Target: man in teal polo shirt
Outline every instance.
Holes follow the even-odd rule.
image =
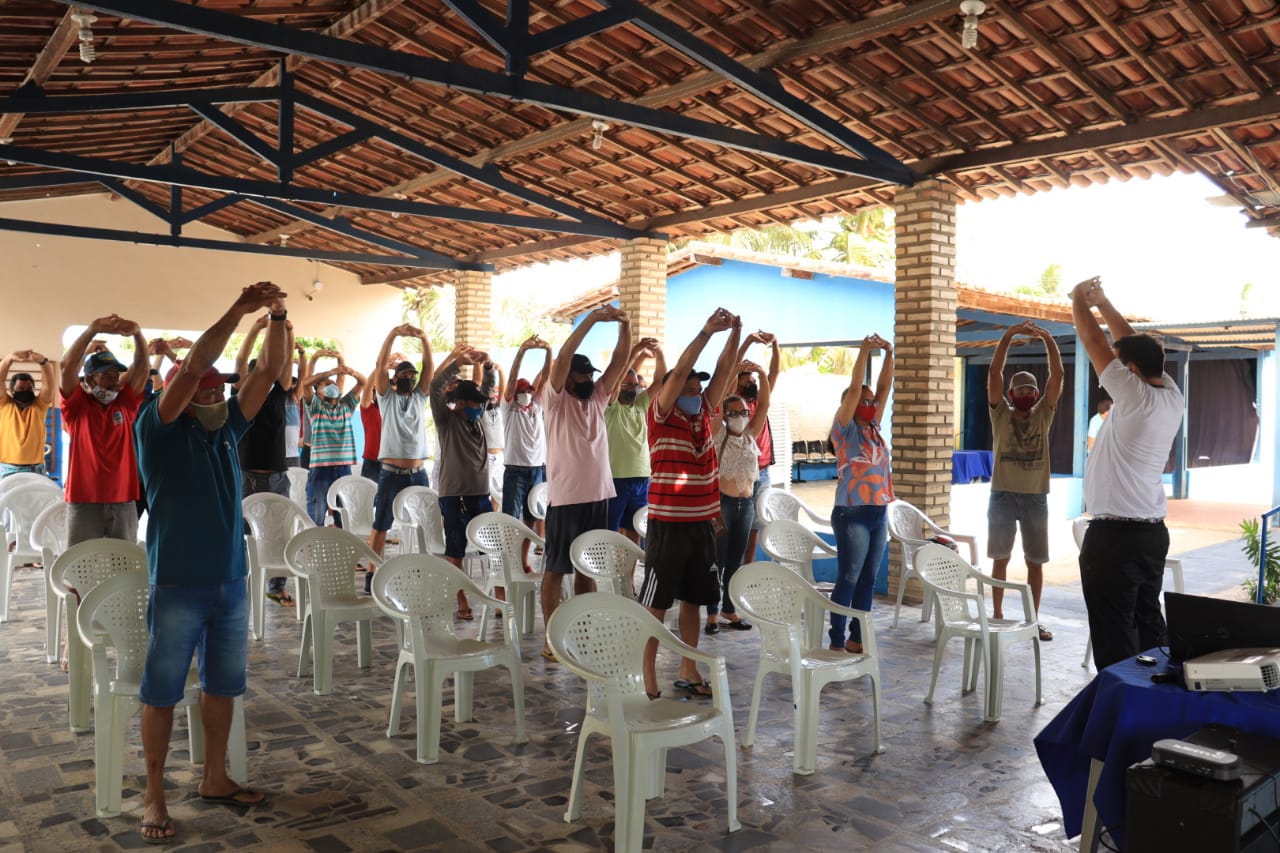
[[[246,680],[248,611],[241,503],[241,479],[236,446],[263,404],[286,358],[285,293],[267,281],[245,287],[236,302],[192,347],[186,359],[170,371],[161,394],[143,405],[135,425],[135,446],[150,509],[147,548],[151,588],[147,618],[149,641],[139,697],[142,704],[142,735],[147,773],[141,829],[149,843],[163,843],[177,835],[165,801],[163,776],[175,706],[182,697],[192,657],[198,650],[202,715],[206,736],[206,761],[197,792],[203,800],[244,807],[263,804],[264,794],[242,787],[227,774],[226,754],[234,697],[244,694]],[[266,340],[256,366],[240,386],[239,394],[227,401],[224,385],[235,378],[220,374],[214,366],[242,317],[269,306]]]

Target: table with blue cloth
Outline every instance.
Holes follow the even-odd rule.
[[[952,458],[953,467],[952,474],[953,484],[963,484],[973,482],[977,480],[987,481],[991,478],[993,467],[993,452],[988,450],[953,451]]]
[[[1033,739],[1041,764],[1060,801],[1067,837],[1075,837],[1092,822],[1086,810],[1091,771],[1097,778],[1092,800],[1098,820],[1122,846],[1126,804],[1126,771],[1131,765],[1150,758],[1153,742],[1166,738],[1183,739],[1210,723],[1228,725],[1252,734],[1280,739],[1280,692],[1190,692],[1178,683],[1152,683],[1151,674],[1169,669],[1168,655],[1159,648],[1144,653],[1157,659],[1157,666],[1142,666],[1131,657],[1103,670]],[[1094,837],[1082,839],[1081,851],[1093,850],[1096,833]]]

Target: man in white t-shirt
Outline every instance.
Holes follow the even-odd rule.
[[[1160,343],[1149,335],[1137,334],[1106,297],[1097,278],[1079,284],[1071,291],[1075,327],[1103,387],[1113,402],[1106,429],[1101,431],[1087,461],[1084,486],[1086,503],[1094,515],[1083,540],[1079,560],[1083,592],[1088,612],[1095,665],[1099,671],[1141,651],[1166,644],[1166,628],[1159,602],[1170,535],[1164,523],[1166,503],[1162,477],[1172,443],[1182,423],[1184,397],[1164,368],[1164,350]],[[1116,341],[1110,345],[1092,309],[1096,307]]]
[[[550,344],[534,335],[522,343],[513,362],[503,401],[505,451],[501,495],[503,513],[522,520],[543,536],[545,531],[544,522],[533,517],[528,498],[534,486],[545,481],[547,450],[544,416],[541,398],[548,380],[551,362]],[[543,350],[545,354],[543,366],[533,382],[519,376],[525,353],[533,349]],[[528,557],[529,541],[525,540],[522,547],[522,560],[526,573],[531,571]]]

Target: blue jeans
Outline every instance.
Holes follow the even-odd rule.
[[[47,474],[44,462],[40,462],[32,465],[17,465],[6,463],[0,463],[0,478],[4,478],[16,473],[32,473]]]
[[[742,564],[748,537],[755,517],[755,508],[753,499],[749,497],[738,498],[720,494],[722,520],[726,527],[726,533],[717,540],[717,563],[721,571],[722,604],[708,606],[708,614],[713,615],[719,612],[733,615],[736,611],[729,594],[730,580]]]
[[[325,466],[312,466],[309,470],[307,483],[308,505],[308,513],[314,523],[319,527],[325,526],[328,512],[327,497],[330,486],[338,479],[351,473],[351,465],[327,465]],[[341,529],[340,518],[335,514],[335,525]]]
[[[832,512],[832,524],[837,546],[838,576],[831,600],[838,604],[860,610],[870,611],[877,572],[881,564],[887,541],[887,508],[883,506],[835,506]],[[845,646],[847,616],[831,613],[829,634],[831,646]],[[860,624],[855,620],[849,631],[849,639],[856,643],[862,642]]]

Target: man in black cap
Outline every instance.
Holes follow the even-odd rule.
[[[63,354],[60,389],[63,420],[70,438],[65,494],[68,505],[67,529],[68,546],[100,537],[136,541],[140,487],[132,430],[149,374],[147,343],[137,323],[114,314],[94,320]],[[133,363],[128,369],[103,347],[83,360],[83,379],[76,373],[87,349],[98,334],[115,334],[134,337]]]
[[[595,591],[594,581],[575,572],[570,557],[570,545],[579,534],[594,529],[608,529],[608,501],[616,495],[609,466],[604,410],[628,363],[631,343],[630,322],[624,311],[610,305],[592,311],[567,339],[551,366],[550,387],[543,393],[547,431],[547,467],[548,501],[544,571],[552,574],[540,585],[544,623],[549,621],[561,598],[560,576],[574,574],[575,593]],[[618,322],[618,338],[609,364],[596,382],[597,369],[578,349],[590,328],[601,322]],[[555,660],[545,641],[542,655],[549,660]]]
[[[489,495],[488,444],[481,421],[498,375],[487,354],[460,343],[442,364],[430,386],[430,404],[440,446],[440,467],[437,488],[445,538],[445,558],[460,568],[467,548],[466,527],[471,518],[492,510]],[[473,381],[456,379],[463,365],[481,365],[483,369],[483,386]],[[473,618],[465,593],[458,592],[458,617],[469,621]]]

